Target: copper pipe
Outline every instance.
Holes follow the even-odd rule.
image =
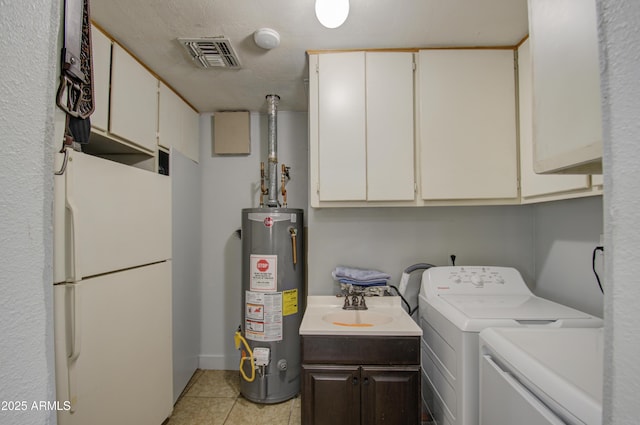
[[[292,252],[293,266],[297,265],[297,230],[293,227],[289,229],[291,237],[292,245]]]
[[[287,192],[285,186],[286,168],[284,164],[282,164],[281,167],[281,193],[283,197],[283,205],[285,209],[287,206]]]
[[[264,162],[260,162],[261,170],[261,183],[260,204],[260,208],[264,207],[264,201],[263,199],[268,190],[265,185],[265,171]]]

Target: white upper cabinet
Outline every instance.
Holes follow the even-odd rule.
[[[529,27],[531,43],[533,94],[533,122],[534,168],[537,173],[575,173],[588,174],[601,172],[602,144],[599,61],[596,6],[595,0],[529,0]]]
[[[172,90],[160,81],[159,94],[159,117],[158,144],[168,149],[172,147],[176,149],[189,158],[197,162],[199,159],[199,129],[198,114]]]
[[[523,203],[537,200],[544,196],[561,196],[570,192],[590,189],[589,177],[584,175],[545,175],[535,173],[533,166],[532,117],[532,94],[531,75],[530,44],[528,39],[518,48],[519,101],[520,145],[520,160],[521,194]],[[573,197],[571,193],[564,197]]]
[[[112,44],[111,40],[98,29],[93,26],[91,27],[92,47],[93,75],[93,99],[95,106],[94,111],[90,118],[92,127],[104,131],[108,131],[109,109],[109,90],[111,66],[111,48]]]
[[[310,55],[310,112],[311,206],[319,206],[319,202],[334,201],[360,202],[362,206],[371,201],[414,201],[414,180],[413,80],[413,54],[409,52],[343,52],[326,54]]]
[[[517,156],[515,75],[513,50],[456,49],[452,50],[423,50],[419,52],[420,151],[421,192],[424,200],[506,200],[514,203],[518,201],[518,177]]]
[[[151,152],[155,152],[157,148],[158,114],[158,80],[134,58],[120,46],[114,42],[112,52],[112,69],[111,74],[110,113],[109,132],[139,146]]]
[[[367,193],[366,143],[365,56],[363,52],[324,54],[318,56],[318,125],[319,201],[365,201]]]
[[[405,52],[366,52],[366,59],[367,171],[368,192],[367,190],[367,201],[404,201],[413,200],[415,196],[414,159],[414,87],[413,54]]]

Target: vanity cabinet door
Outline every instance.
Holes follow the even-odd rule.
[[[302,392],[304,399],[302,405],[302,424],[307,425],[349,425],[360,424],[360,372],[358,366],[320,365],[302,365],[302,380],[303,388]]]
[[[361,404],[362,424],[373,425],[394,424],[419,425],[421,412],[420,399],[420,366],[392,367],[363,366],[361,374]]]

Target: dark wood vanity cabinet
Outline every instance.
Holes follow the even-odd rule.
[[[420,425],[420,382],[419,337],[317,336],[302,336],[302,425]]]

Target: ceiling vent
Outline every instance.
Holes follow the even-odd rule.
[[[204,38],[178,38],[178,40],[184,47],[197,64],[203,68],[220,68],[239,69],[241,65],[237,55],[230,42],[230,40],[224,37],[206,37]]]

